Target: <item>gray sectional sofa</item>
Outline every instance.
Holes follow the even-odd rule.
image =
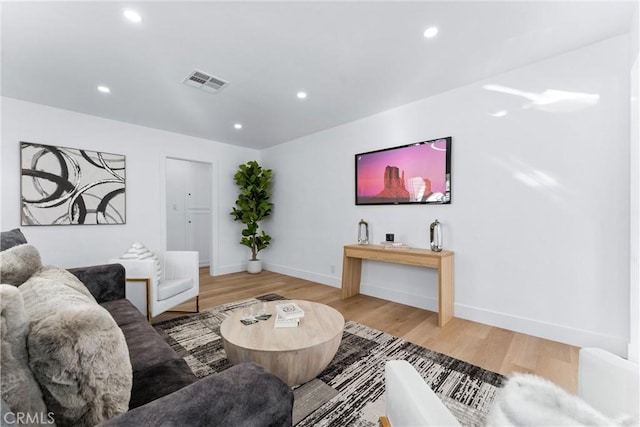
[[[8,424],[17,417],[5,415],[11,411],[15,414],[41,409],[43,401],[47,412],[37,418],[38,424],[77,425],[140,426],[290,426],[292,421],[293,393],[288,386],[256,364],[237,365],[220,373],[198,380],[183,359],[176,354],[144,317],[125,297],[125,273],[122,265],[114,264],[64,270],[53,267],[37,267],[39,256],[31,245],[13,241],[16,237],[13,230],[2,235],[2,282],[12,286],[0,285],[2,292],[2,369],[22,374],[2,381],[2,424]],[[23,338],[13,336],[5,325],[16,323],[21,315],[27,319]],[[25,258],[33,274],[15,271],[16,261],[19,265]],[[20,275],[28,277],[24,284],[11,283]],[[20,331],[20,326],[11,326],[12,331]],[[17,399],[21,393],[27,397]],[[124,350],[124,357],[118,357]]]

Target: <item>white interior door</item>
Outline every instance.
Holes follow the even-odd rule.
[[[212,186],[211,165],[207,163],[167,158],[166,211],[167,209],[167,250],[188,250],[199,251],[200,266],[208,266],[210,262],[211,234],[212,221],[211,212],[211,190]]]
[[[188,250],[197,250],[199,253],[199,262],[200,266],[205,266],[209,265],[209,256],[210,250],[209,243],[209,239],[203,239],[201,236],[209,230],[211,222],[210,212],[203,210],[189,210],[188,214],[187,231],[186,237]]]

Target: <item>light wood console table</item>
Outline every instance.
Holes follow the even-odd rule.
[[[438,269],[438,325],[441,327],[454,317],[454,294],[453,267],[454,253],[450,251],[435,252],[427,249],[417,249],[411,248],[407,250],[386,249],[381,245],[344,245],[341,297],[343,299],[359,294],[360,288],[362,259],[410,265]]]

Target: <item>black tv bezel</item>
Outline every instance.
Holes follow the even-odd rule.
[[[452,200],[452,182],[451,163],[452,137],[448,136],[397,146],[376,150],[354,154],[354,167],[355,177],[354,182],[355,206],[361,206],[390,205],[444,205],[451,204]],[[445,179],[448,184],[448,195],[443,202],[432,202],[422,201],[418,202],[404,201],[400,201],[396,200],[387,202],[381,201],[382,202],[363,203],[358,201],[358,156],[366,155],[405,148],[413,146],[433,143],[444,139],[446,143],[445,170]]]

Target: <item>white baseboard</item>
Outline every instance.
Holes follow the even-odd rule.
[[[365,284],[361,284],[361,294],[379,298],[431,311],[436,312],[438,311],[438,302],[436,298],[413,294],[399,291],[392,289],[379,287]]]
[[[454,307],[456,317],[509,330],[580,347],[598,347],[609,351],[622,357],[627,357],[628,351],[628,343],[626,338],[610,336],[589,331],[509,314],[456,303]],[[361,283],[361,293],[367,295],[427,310],[437,312],[438,302],[436,298],[401,292],[393,289],[383,288]],[[326,275],[275,264],[265,263],[263,269],[339,288],[341,284],[341,277]]]
[[[268,263],[263,263],[263,268],[266,270],[299,278],[323,284],[334,287],[341,288],[341,277],[322,274],[293,268],[276,264]]]
[[[455,304],[455,316],[481,323],[563,343],[580,347],[598,347],[609,351],[622,357],[627,357],[627,338],[611,336],[568,326],[561,325],[499,312],[492,311],[462,304]]]
[[[580,347],[598,347],[609,351],[622,357],[627,357],[628,351],[628,341],[622,337],[616,337],[585,330],[546,322],[505,313],[492,311],[467,305],[456,303],[453,309],[456,317],[546,339]],[[368,295],[427,310],[437,312],[438,302],[436,298],[400,292],[396,290],[361,284],[361,294]]]
[[[246,271],[246,264],[236,264],[238,265],[221,266],[215,267],[211,271],[211,276],[217,276],[227,274],[237,273],[239,272]]]
[[[627,357],[628,349],[628,344],[625,338],[606,335],[585,330],[546,322],[505,313],[492,311],[476,307],[455,303],[454,312],[456,317],[521,333],[580,347],[598,347],[609,351],[622,357]],[[361,289],[362,294],[368,295],[427,310],[437,312],[438,302],[436,298],[400,292],[392,289],[378,287],[362,284]]]

